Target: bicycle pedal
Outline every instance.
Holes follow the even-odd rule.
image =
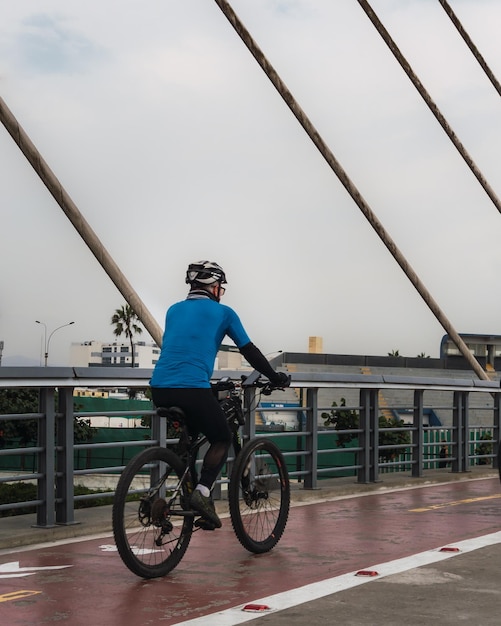
[[[202,518],[198,518],[194,523],[195,527],[199,528],[203,530],[213,531],[216,528],[214,524],[208,520]]]

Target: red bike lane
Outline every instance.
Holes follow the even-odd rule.
[[[284,536],[272,552],[262,555],[251,555],[241,547],[233,532],[229,518],[223,519],[223,528],[213,532],[200,531],[194,534],[186,555],[176,570],[162,579],[140,580],[125,568],[116,551],[111,536],[76,540],[0,555],[0,618],[2,624],[17,625],[58,623],[75,625],[104,624],[109,626],[162,624],[166,626],[251,602],[258,599],[382,563],[498,531],[500,527],[501,494],[498,479],[452,481],[446,484],[380,492],[328,501],[297,505],[292,508]]]

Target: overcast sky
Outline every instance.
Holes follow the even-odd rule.
[[[225,267],[229,283],[224,302],[237,310],[252,340],[266,353],[278,350],[307,351],[309,335],[323,336],[325,353],[384,355],[397,348],[403,356],[437,355],[443,330],[212,0],[173,1],[0,0],[0,94],[162,328],[166,306],[185,297],[184,272],[189,261],[213,259]],[[501,217],[355,0],[232,0],[231,4],[359,190],[459,333],[501,333]],[[51,340],[49,364],[68,364],[70,342],[113,339],[110,315],[125,302],[4,129],[0,126],[1,217],[0,254],[0,340],[4,340],[4,365],[18,354],[40,363],[44,321],[49,332],[71,321],[76,323],[57,332]],[[501,100],[437,0],[374,0],[370,3],[492,187],[501,196]],[[450,4],[497,77],[501,79],[500,0],[450,0]]]

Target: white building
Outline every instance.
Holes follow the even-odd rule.
[[[222,344],[217,355],[214,367],[215,370],[229,370],[252,369],[243,359],[237,347]]]
[[[74,367],[131,367],[132,363],[132,357],[130,344],[114,342],[109,343],[93,340],[80,343],[72,343],[70,350],[70,365]],[[146,342],[139,341],[134,343],[134,368],[140,368],[149,369],[153,368],[157,361],[160,353],[159,347],[155,343],[146,344]]]
[[[72,343],[70,349],[70,366],[75,367],[131,367],[132,362],[130,348],[130,344],[116,342],[110,343],[94,340],[78,343]],[[219,370],[247,370],[252,369],[242,357],[238,349],[234,346],[222,345],[215,362],[214,369]],[[154,343],[147,344],[141,341],[134,342],[135,368],[152,369],[158,360],[160,353],[160,348]]]

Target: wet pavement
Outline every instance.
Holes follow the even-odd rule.
[[[54,529],[32,529],[27,516],[0,520],[0,623],[12,625],[38,624],[99,625],[199,624],[221,626],[253,621],[257,624],[304,624],[313,619],[317,624],[382,625],[475,622],[488,625],[500,624],[501,586],[498,579],[501,554],[501,491],[498,476],[489,470],[456,476],[446,471],[421,480],[390,476],[377,485],[356,485],[353,480],[335,481],[314,492],[296,491],[286,532],[274,551],[260,556],[247,553],[238,543],[227,516],[220,531],[195,533],[187,553],[176,570],[164,578],[146,581],[135,577],[120,561],[110,534],[109,507],[77,511],[78,525]],[[257,611],[242,611],[246,605],[258,603]],[[224,515],[224,502],[217,506]]]

